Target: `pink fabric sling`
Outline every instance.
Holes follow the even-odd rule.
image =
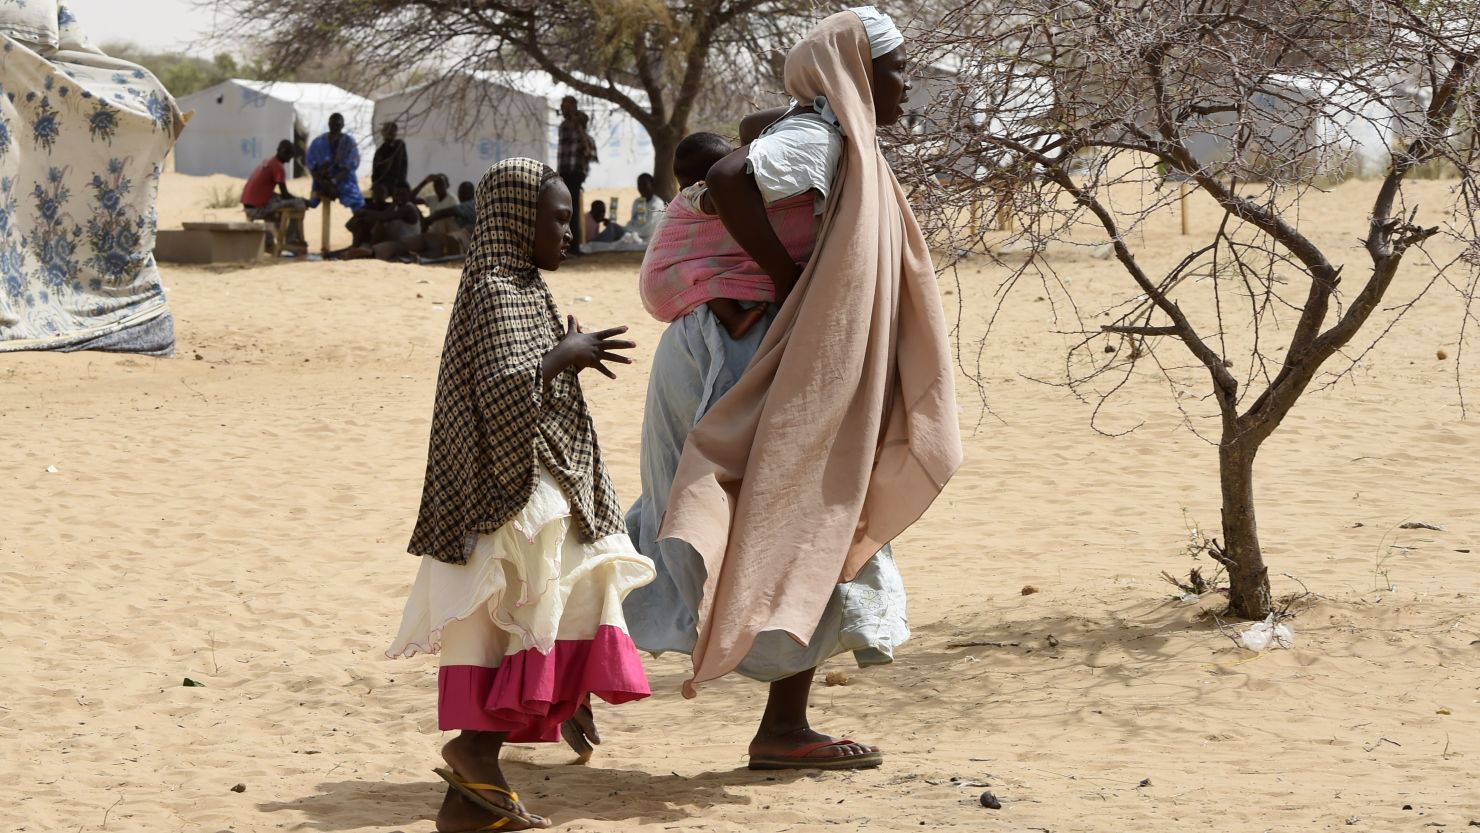
[[[701,554],[707,570],[691,679],[683,685],[685,696],[695,696],[695,686],[735,670],[762,631],[781,630],[804,644],[810,639],[837,582],[850,580],[875,553],[924,514],[962,461],[948,332],[929,251],[904,193],[876,143],[870,47],[858,15],[843,11],[824,20],[789,53],[785,66],[785,89],[800,102],[826,96],[841,123],[846,151],[827,206],[815,253],[739,381],[707,412],[689,435],[678,466],[661,537],[686,540]]]
[[[760,302],[775,301],[775,291],[770,278],[731,236],[718,216],[704,213],[699,207],[704,187],[701,183],[684,190],[670,203],[641,266],[639,289],[646,310],[661,322],[675,321],[712,299]],[[815,197],[810,191],[772,203],[766,213],[778,237],[795,261],[802,264],[810,258],[816,240],[818,219],[814,213]]]

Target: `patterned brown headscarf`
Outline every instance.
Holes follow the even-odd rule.
[[[558,176],[548,166],[531,159],[508,159],[491,167],[477,189],[477,222],[450,319],[441,363],[421,508],[408,551],[450,563],[464,564],[478,533],[491,532],[511,521],[527,503],[535,486],[537,461],[553,475],[569,499],[580,537],[587,541],[625,531],[620,508],[598,448],[595,432],[575,370],[566,370],[545,386],[539,369],[544,356],[563,337],[566,328],[550,293],[533,261],[536,209],[540,191]]]

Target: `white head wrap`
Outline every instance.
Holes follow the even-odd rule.
[[[904,37],[888,15],[881,13],[872,5],[848,9],[859,17],[864,24],[870,45],[871,57],[876,59],[897,49],[904,41]]]

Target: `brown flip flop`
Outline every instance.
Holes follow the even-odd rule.
[[[846,738],[842,738],[806,744],[780,756],[751,757],[747,767],[752,770],[794,770],[807,769],[850,770],[880,767],[883,762],[882,752],[877,751],[857,755],[822,757],[813,757],[812,753],[826,748],[861,744]]]

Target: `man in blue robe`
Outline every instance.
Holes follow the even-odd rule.
[[[312,176],[314,197],[309,207],[316,207],[320,198],[336,199],[351,210],[359,210],[365,203],[356,178],[361,157],[356,141],[344,131],[344,117],[336,112],[329,118],[329,132],[318,137],[309,145],[306,155],[306,162]]]

